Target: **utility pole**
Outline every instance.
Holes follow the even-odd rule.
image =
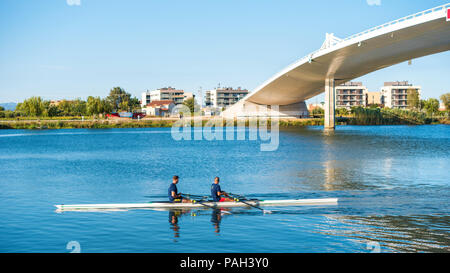
[[[200,85],[199,89],[198,93],[199,92],[200,99],[199,101],[201,109],[203,106],[203,97],[202,88]]]

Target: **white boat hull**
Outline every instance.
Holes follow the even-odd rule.
[[[67,205],[55,205],[58,211],[94,210],[113,210],[136,209],[152,209],[156,208],[177,209],[205,208],[209,207],[216,208],[248,207],[249,205],[238,201],[236,202],[212,202],[192,203],[182,203],[160,202],[113,204],[89,204]],[[255,206],[303,206],[307,205],[311,206],[324,205],[335,205],[339,202],[337,198],[327,198],[323,199],[306,199],[284,200],[261,200],[257,201],[253,200],[245,200],[245,202]]]

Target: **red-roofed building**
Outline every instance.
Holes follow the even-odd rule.
[[[147,115],[152,116],[159,116],[163,117],[165,116],[169,116],[172,110],[175,105],[173,101],[171,100],[161,100],[157,101],[153,101],[145,106],[146,107],[142,108],[143,112]]]

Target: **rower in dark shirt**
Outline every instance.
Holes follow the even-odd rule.
[[[169,186],[168,193],[169,201],[176,203],[178,202],[181,203],[190,203],[191,201],[191,200],[187,198],[183,198],[182,194],[177,192],[179,191],[178,190],[176,185],[179,181],[179,177],[176,175],[174,176],[173,177],[173,181],[171,185]]]
[[[212,198],[214,202],[224,202],[233,201],[233,199],[229,198],[227,193],[221,190],[221,188],[219,184],[221,178],[217,177],[216,176],[214,182],[211,187],[211,192]]]

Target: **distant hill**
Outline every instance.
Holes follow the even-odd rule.
[[[0,107],[1,105],[4,109],[5,107],[5,110],[9,110],[14,111],[17,105],[17,103],[16,103],[10,102],[12,103],[0,103]]]

